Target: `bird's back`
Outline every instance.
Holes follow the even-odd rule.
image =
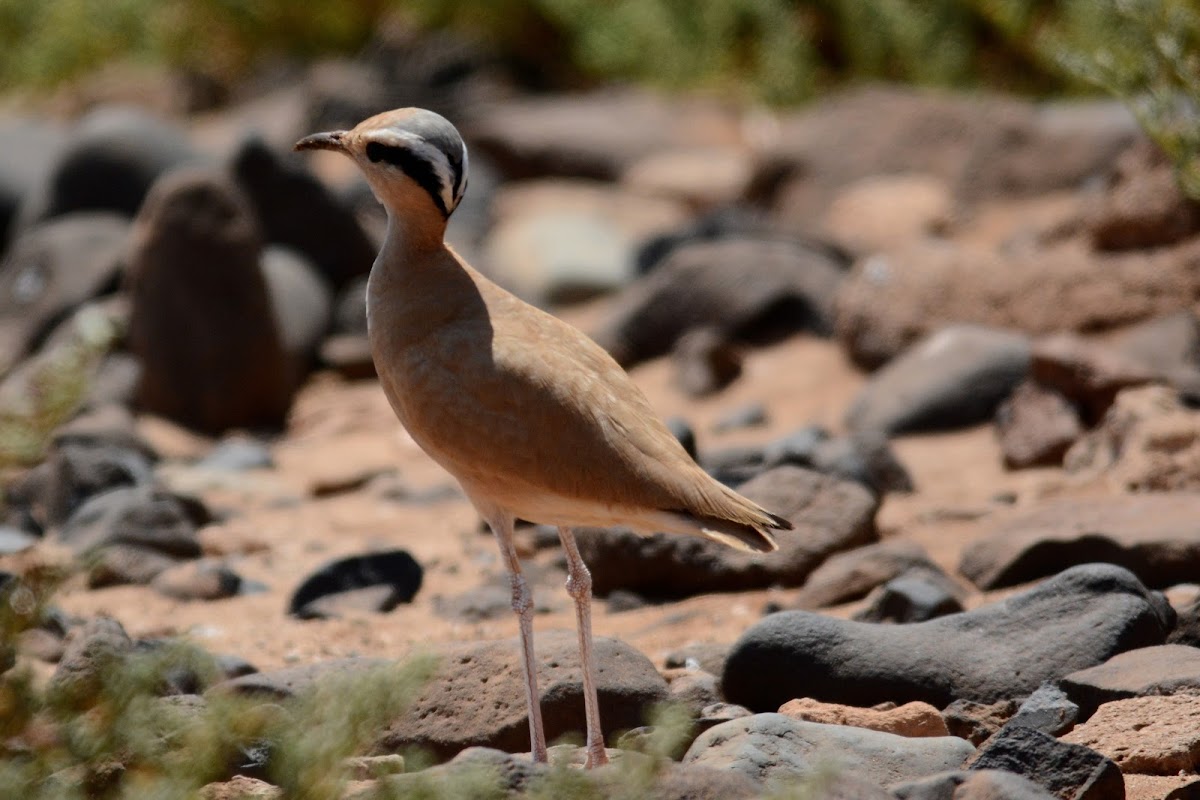
[[[424,265],[409,264],[400,275],[379,278],[393,286],[373,286],[369,299],[372,343],[383,384],[400,419],[416,441],[460,481],[473,498],[488,501],[531,521],[569,525],[628,525],[645,530],[672,530],[710,536],[734,545],[766,550],[775,547],[765,529],[791,527],[709,477],[687,454],[625,372],[606,352],[575,328],[517,299],[447,252]]]

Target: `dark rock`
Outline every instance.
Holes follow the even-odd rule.
[[[61,527],[59,534],[61,541],[89,562],[89,583],[92,587],[117,583],[147,583],[163,570],[181,560],[197,558],[202,554],[195,530],[209,521],[207,511],[198,502],[147,486],[116,488],[95,496],[80,506]]]
[[[410,745],[424,748],[440,758],[447,758],[465,747],[480,745],[515,752],[528,752],[529,735],[519,643],[514,640],[445,645],[436,649],[441,656],[438,672],[406,713],[391,724],[381,740],[381,747],[389,753]],[[650,706],[667,698],[667,685],[644,655],[618,640],[601,637],[594,640],[600,715],[606,737],[616,731],[639,726]],[[540,699],[547,739],[551,741],[567,733],[584,730],[582,680],[579,668],[576,634],[566,631],[538,632],[536,639]]]
[[[688,454],[693,460],[697,460],[697,451],[695,434],[691,426],[685,418],[676,416],[666,420],[667,427],[684,448]]]
[[[755,402],[731,409],[720,416],[713,424],[712,428],[714,432],[720,433],[764,426],[768,423],[768,414],[765,406],[759,402]]]
[[[943,718],[951,734],[967,740],[976,745],[983,743],[1003,727],[1019,708],[1014,700],[1002,700],[991,703],[982,703],[960,699],[952,702],[942,712]]]
[[[578,535],[580,550],[592,571],[595,592],[601,596],[616,588],[628,589],[653,598],[685,596],[701,592],[741,590],[772,585],[795,586],[803,583],[808,574],[832,553],[875,541],[874,515],[879,502],[862,486],[786,465],[764,473],[739,489],[745,496],[793,522],[795,529],[778,535],[779,551],[764,555],[743,553],[700,538],[663,534],[643,537],[624,530],[587,529]]]
[[[58,528],[70,518],[89,498],[115,488],[147,484],[152,478],[152,465],[142,452],[112,445],[66,444],[55,448],[44,462],[31,470],[9,490],[8,503],[44,531]]]
[[[1080,411],[1084,422],[1089,426],[1097,424],[1112,405],[1119,391],[1151,382],[1157,377],[1151,369],[1125,356],[1115,348],[1071,334],[1065,333],[1043,338],[1034,343],[1029,375],[1039,384],[1058,392],[1074,404]]]
[[[894,784],[889,788],[897,800],[1056,800],[1056,796],[1041,786],[1020,775],[1011,772],[990,770],[946,772],[913,781]]]
[[[907,573],[922,570],[936,572],[941,571],[922,546],[912,541],[893,538],[832,555],[810,574],[794,604],[796,608],[820,608],[858,600],[866,596],[871,590]]]
[[[243,581],[239,575],[219,560],[211,559],[203,559],[198,561],[182,563],[164,570],[156,575],[151,583],[152,587],[165,596],[180,600],[213,600],[231,597],[239,593]]]
[[[604,603],[609,613],[620,613],[646,607],[652,603],[637,593],[626,590],[619,589],[608,593]]]
[[[420,588],[423,577],[423,570],[418,562],[405,550],[393,550],[340,559],[324,566],[308,577],[293,594],[289,602],[289,614],[305,619],[325,617],[325,614],[314,614],[313,604],[330,596],[376,587],[386,587],[387,591],[370,610],[386,612],[401,604],[410,602]]]
[[[1091,716],[1101,704],[1120,699],[1150,695],[1168,695],[1184,690],[1200,690],[1200,649],[1178,644],[1167,644],[1141,648],[1118,654],[1101,664],[1070,673],[1059,680],[1058,685],[1079,708],[1083,721]]]
[[[742,372],[742,357],[740,351],[720,332],[711,328],[696,328],[685,334],[677,340],[672,351],[672,362],[676,387],[692,398],[704,397],[718,392],[736,381]]]
[[[23,225],[77,211],[109,211],[132,217],[138,210],[154,181],[171,169],[200,162],[200,158],[181,130],[153,116],[132,108],[102,107],[85,116],[70,134],[50,172],[46,186],[29,197],[20,217]]]
[[[16,238],[0,265],[0,374],[7,372],[21,358],[41,346],[53,328],[83,303],[115,288],[121,271],[130,226],[124,218],[112,213],[82,212],[69,215],[31,227]]]
[[[1190,307],[1200,295],[1200,242],[1191,239],[1174,246],[1154,250],[1099,254],[1075,240],[1029,250],[1003,251],[946,240],[927,240],[858,261],[838,288],[835,334],[855,363],[873,369],[895,357],[917,341],[950,324],[968,323],[1038,335],[1062,331],[1103,332]]]
[[[1086,747],[1061,741],[1034,729],[1022,727],[1007,727],[985,744],[969,768],[973,771],[995,769],[1022,775],[1045,788],[1054,795],[1082,800],[1125,800],[1124,782],[1119,769],[1113,761]]]
[[[1179,610],[1176,625],[1168,638],[1168,643],[1185,645],[1200,648],[1200,596],[1185,607]]]
[[[216,654],[213,659],[219,673],[223,676],[225,681],[259,672],[258,668],[240,656],[232,654]]]
[[[1193,780],[1182,786],[1175,788],[1166,795],[1162,800],[1200,800],[1200,780]]]
[[[969,743],[954,737],[908,737],[860,728],[795,720],[780,714],[766,713],[734,720],[707,730],[698,737],[684,757],[683,763],[700,765],[741,773],[759,781],[813,778],[830,752],[836,753],[841,770],[871,783],[884,785],[958,767],[974,750]]]
[[[843,276],[842,265],[823,252],[784,241],[746,238],[689,244],[676,249],[659,267],[630,286],[614,302],[614,309],[605,327],[595,337],[620,363],[628,366],[667,353],[686,332],[699,327],[714,328],[730,340],[767,341],[800,330],[828,333],[832,324],[834,294]],[[737,271],[729,270],[730,263],[740,265]]]
[[[1080,707],[1068,697],[1058,685],[1048,683],[1041,686],[1021,703],[1016,713],[1006,724],[1036,729],[1051,736],[1057,737],[1071,730],[1080,716]]]
[[[861,483],[878,496],[890,491],[911,492],[914,487],[908,472],[895,456],[886,435],[873,431],[857,431],[845,436],[832,437],[826,429],[817,425],[810,425],[766,445],[762,451],[762,468],[769,468],[785,464],[792,464]]]
[[[119,668],[122,660],[134,651],[134,644],[120,623],[108,617],[97,617],[71,633],[66,650],[47,686],[47,692],[78,708],[88,707],[96,701],[104,679],[104,672]]]
[[[1010,586],[1054,574],[1067,567],[1086,561],[1101,561],[1119,565],[1131,571],[1148,586],[1158,589],[1191,580],[1200,572],[1200,493],[1173,492],[1104,498],[1052,500],[1027,512],[1018,512],[998,521],[964,550],[958,570],[982,590]]]
[[[91,450],[99,450],[106,447],[139,453],[151,464],[158,460],[157,453],[138,432],[133,414],[123,405],[108,403],[92,406],[55,430],[51,439],[51,446],[58,451],[76,447]]]
[[[859,394],[847,414],[847,425],[854,430],[870,430],[891,434],[950,429],[967,426],[990,419],[999,404],[1025,377],[1029,368],[1030,346],[1026,337],[1017,333],[968,325],[957,325],[945,328],[920,342],[877,372]]]
[[[1009,469],[1060,465],[1066,452],[1083,431],[1078,412],[1072,404],[1059,392],[1027,379],[998,407],[995,420],[1005,465]]]
[[[939,581],[935,575],[905,573],[876,589],[868,598],[867,606],[854,617],[858,620],[868,622],[881,622],[904,623],[920,622],[963,611],[963,605],[948,587],[946,580]]]
[[[768,219],[760,213],[743,206],[727,206],[702,215],[677,230],[647,239],[641,245],[636,255],[635,264],[637,275],[646,274],[654,269],[676,249],[694,242],[708,242],[729,238],[752,238],[776,235]],[[815,241],[802,240],[810,246],[819,248],[823,245]],[[845,261],[844,254],[831,251],[831,255]]]
[[[140,359],[143,368],[137,402],[144,409],[206,432],[218,433],[232,427],[280,426],[291,402],[292,384],[282,338],[274,320],[266,283],[259,266],[260,238],[252,208],[233,185],[216,173],[176,171],[155,185],[136,221],[129,276],[132,308],[128,338],[130,350]]]
[[[1160,148],[1143,139],[1128,150],[1118,159],[1115,179],[1091,222],[1091,240],[1099,249],[1110,250],[1143,249],[1173,244],[1200,231],[1200,206],[1186,196],[1180,187],[1175,169]]]
[[[1162,643],[1173,623],[1173,613],[1162,596],[1146,589],[1131,572],[1108,564],[1086,564],[1067,570],[1025,592],[987,606],[930,621],[896,626],[847,621],[801,611],[780,612],[766,617],[742,635],[727,659],[721,685],[725,698],[755,710],[774,709],[793,697],[807,696],[820,701],[867,707],[880,702],[922,700],[941,708],[957,698],[985,702],[1026,696],[1044,682],[1102,662],[1119,652]]]
[[[376,255],[376,249],[353,215],[318,179],[305,169],[299,157],[277,155],[261,139],[249,138],[242,144],[231,164],[234,176],[249,198],[260,221],[267,242],[288,246],[305,255],[333,287],[340,288],[353,279],[368,273]]]
[[[301,383],[311,367],[319,347],[328,329],[332,311],[332,294],[324,279],[307,259],[297,252],[285,247],[273,245],[264,249],[260,263],[284,349],[288,356],[294,383]]]

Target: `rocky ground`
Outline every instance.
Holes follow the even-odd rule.
[[[220,657],[225,680],[166,693],[285,698],[330,677],[431,651],[440,657],[436,676],[375,743],[376,755],[417,746],[443,762],[496,766],[516,792],[532,777],[530,765],[502,754],[528,747],[509,595],[494,544],[454,485],[395,423],[366,354],[362,286],[380,235],[381,216],[346,162],[292,157],[286,146],[306,132],[349,125],[382,106],[424,103],[455,117],[472,148],[471,189],[450,230],[457,248],[500,281],[586,330],[619,359],[709,471],[795,523],[776,554],[750,557],[691,540],[585,530],[580,541],[596,579],[602,716],[617,750],[636,748],[616,733],[642,725],[654,703],[674,698],[698,719],[664,797],[757,797],[786,779],[822,780],[826,797],[1158,799],[1200,796],[1200,411],[1200,211],[1176,189],[1169,168],[1119,106],[1100,102],[1035,105],[1007,98],[940,96],[887,88],[856,89],[795,112],[745,114],[719,103],[622,89],[555,97],[514,95],[478,64],[439,89],[391,73],[384,57],[324,65],[222,110],[174,120],[101,102],[78,122],[28,115],[0,120],[0,221],[9,223],[0,275],[0,398],[10,459],[0,560],[11,593],[51,564],[71,566],[49,621],[21,636],[17,664],[54,687],[90,670],[98,652],[127,654],[179,636]],[[583,709],[561,556],[553,534],[528,525],[517,536],[534,587],[546,722],[553,737],[579,731]],[[211,786],[209,797],[270,796],[260,769]],[[18,466],[38,425],[54,430],[45,455]]]

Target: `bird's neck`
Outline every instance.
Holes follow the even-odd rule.
[[[389,207],[387,211],[387,228],[383,249],[396,259],[407,261],[414,257],[426,256],[445,249],[444,239],[447,221],[438,214],[422,213],[414,213],[409,209],[395,210]]]

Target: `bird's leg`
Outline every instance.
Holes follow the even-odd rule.
[[[525,678],[531,743],[531,757],[536,764],[548,762],[546,741],[537,685],[536,663],[533,640],[533,609],[532,595],[523,576],[513,540],[513,521],[510,516],[497,514],[494,519],[489,518],[488,522],[497,540],[509,574],[512,593],[512,608],[518,617],[523,658],[523,670]]]
[[[559,535],[566,555],[568,574],[566,585],[567,590],[575,602],[584,692],[587,739],[587,756],[586,767],[591,768],[608,763],[600,720],[595,675],[591,620],[591,596],[592,580],[591,575],[579,552],[572,531],[566,527],[559,527]]]

